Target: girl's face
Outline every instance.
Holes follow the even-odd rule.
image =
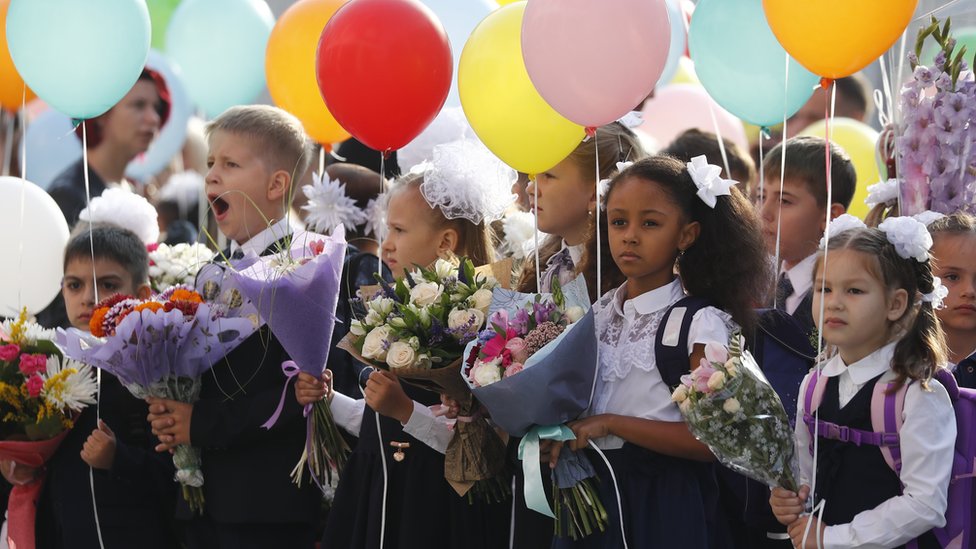
[[[879,268],[876,258],[859,251],[843,249],[829,252],[826,257],[818,262],[813,288],[814,292],[812,303],[813,315],[822,326],[821,335],[826,342],[837,347],[842,359],[849,365],[862,359],[889,342],[893,334],[894,325],[905,313],[907,306],[907,291],[903,289],[889,290],[874,274]],[[821,302],[823,306],[823,319],[820,318]]]
[[[628,280],[628,299],[667,284],[674,278],[674,264],[680,250],[684,250],[691,246],[697,238],[700,228],[697,222],[687,222],[683,213],[658,183],[634,177],[630,177],[616,183],[609,195],[607,205],[608,238],[614,262]]]
[[[976,333],[976,236],[970,235],[937,234],[932,248],[934,275],[939,277],[949,292],[943,309],[936,311],[946,331]],[[955,351],[960,354],[970,351],[965,349]]]
[[[382,245],[382,258],[395,277],[399,277],[415,269],[417,265],[426,267],[434,262],[442,254],[455,251],[457,240],[457,233],[453,228],[437,229],[434,222],[435,216],[441,215],[427,204],[416,185],[394,192],[389,201],[387,218],[388,234]]]
[[[590,173],[586,177],[571,159],[567,158],[548,171],[538,174],[526,187],[530,209],[536,213],[540,231],[562,237],[570,246],[584,243],[589,226],[589,217],[595,206],[595,184]]]

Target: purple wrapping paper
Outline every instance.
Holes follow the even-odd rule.
[[[231,275],[240,291],[257,309],[262,321],[268,325],[287,353],[301,370],[317,377],[322,373],[328,357],[335,321],[335,312],[338,299],[340,278],[346,247],[343,228],[339,226],[331,237],[309,232],[300,232],[293,235],[289,253],[292,261],[309,260],[305,264],[282,268],[282,254],[264,256],[243,269],[232,271]],[[322,253],[313,257],[309,244],[320,240],[324,245]]]
[[[147,310],[128,314],[117,328],[114,337],[98,338],[74,329],[58,331],[57,340],[69,357],[105,370],[113,374],[126,386],[134,385],[149,387],[171,375],[196,379],[253,333],[258,326],[249,318],[211,318],[211,307],[205,303],[199,306],[193,319],[185,320],[182,311],[154,312]]]

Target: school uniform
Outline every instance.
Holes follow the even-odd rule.
[[[776,307],[790,314],[800,325],[806,334],[812,334],[816,326],[812,312],[813,277],[817,254],[812,254],[796,264],[791,268],[784,270],[777,281],[776,294]]]
[[[414,411],[406,425],[378,414],[361,401],[336,392],[330,406],[337,424],[345,430],[359,433],[359,440],[342,473],[322,539],[321,549],[408,549],[426,547],[449,549],[502,549],[508,547],[510,508],[508,502],[488,503],[459,496],[444,478],[444,453],[453,436],[444,419],[436,417],[427,406],[439,403],[438,395],[403,384],[406,393],[414,402]],[[410,445],[402,450],[402,459],[396,459],[397,448],[391,442]]]
[[[289,357],[266,324],[203,375],[200,400],[194,404],[190,425],[190,444],[201,449],[205,502],[203,517],[194,517],[181,497],[177,517],[187,521],[187,541],[190,548],[311,548],[314,544],[314,524],[319,513],[321,494],[313,482],[306,483],[300,488],[291,482],[290,473],[302,454],[306,437],[306,422],[292,390],[285,391],[285,401],[281,416],[270,430],[260,427],[276,410],[286,380],[280,366]],[[274,253],[291,230],[283,219],[256,235],[242,245],[232,244],[231,254],[254,252],[263,255]]]
[[[976,352],[961,361],[953,367],[953,373],[957,381],[958,386],[961,387],[976,389]]]
[[[557,538],[552,545],[557,548],[618,548],[622,546],[620,520],[622,514],[629,547],[669,547],[702,548],[724,547],[727,534],[718,507],[713,465],[665,455],[639,447],[611,434],[593,441],[606,455],[615,473],[622,508],[618,508],[614,483],[602,458],[590,449],[587,453],[599,476],[598,488],[608,514],[608,529],[575,542],[568,538]],[[593,401],[585,416],[613,414],[667,422],[679,422],[683,419],[656,364],[654,351],[656,335],[665,311],[685,295],[678,279],[669,284],[631,299],[626,299],[627,283],[607,293],[594,305],[600,360]],[[735,325],[727,314],[711,306],[695,313],[688,336],[689,357],[695,345],[713,342],[725,345]]]
[[[879,447],[865,444],[860,445],[820,437],[817,455],[816,502],[824,501],[824,548],[859,547],[883,548],[900,547],[918,537],[920,549],[939,547],[931,530],[944,524],[944,515],[956,433],[956,426],[952,404],[944,387],[935,379],[928,381],[928,391],[916,382],[910,384],[905,397],[902,426],[900,430],[901,474],[896,474],[885,461]],[[873,431],[871,419],[871,397],[876,382],[888,383],[898,376],[889,368],[896,343],[890,343],[852,365],[845,365],[838,354],[824,365],[821,375],[828,378],[819,409],[819,420],[866,431]],[[803,420],[805,402],[801,402],[797,413],[796,445],[802,483],[811,485],[814,460],[809,429]],[[809,375],[801,386],[801,394],[805,394]]]

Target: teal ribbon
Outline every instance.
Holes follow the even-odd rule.
[[[546,492],[542,480],[542,473],[540,459],[540,440],[570,441],[576,438],[572,430],[565,425],[552,425],[548,426],[535,426],[522,438],[518,450],[518,457],[522,462],[524,477],[524,494],[527,507],[551,518],[555,518],[554,514],[546,496]]]

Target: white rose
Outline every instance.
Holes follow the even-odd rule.
[[[361,337],[365,335],[366,331],[363,325],[363,323],[357,320],[353,320],[350,324],[350,331],[354,336]]]
[[[435,303],[441,295],[443,291],[442,286],[432,282],[423,282],[416,285],[410,290],[410,302],[418,306],[426,306]]]
[[[475,331],[479,330],[484,322],[485,316],[483,312],[477,309],[456,309],[451,311],[448,317],[448,327],[452,330],[457,330],[463,327],[467,327],[469,331]]]
[[[390,327],[383,325],[372,329],[365,337],[362,350],[362,354],[365,359],[384,361],[387,355],[387,348],[389,345],[389,339],[391,331]]]
[[[738,400],[734,398],[728,398],[723,404],[723,410],[730,414],[735,414],[742,408]]]
[[[679,403],[679,404],[687,400],[689,392],[688,391],[688,387],[682,384],[677,387],[673,393],[671,398],[673,402]]]
[[[738,374],[738,369],[737,362],[735,358],[730,358],[725,364],[724,366],[728,373],[729,377],[734,377]]]
[[[678,404],[681,413],[685,415],[689,413],[691,406],[692,402],[689,398]]]
[[[413,365],[416,357],[415,351],[408,343],[401,341],[397,341],[391,345],[386,358],[386,363],[393,369],[409,367]]]
[[[445,279],[455,274],[456,268],[452,263],[443,259],[439,259],[435,262],[434,269],[435,273],[439,279]]]
[[[565,313],[568,320],[571,323],[577,322],[579,320],[586,314],[583,308],[578,306],[572,306],[567,309]]]
[[[726,377],[724,373],[720,371],[716,371],[709,377],[707,385],[710,390],[716,391],[721,389],[725,386]]]
[[[471,375],[475,384],[483,387],[494,383],[500,381],[502,377],[502,373],[499,358],[488,362],[479,362],[472,370]]]
[[[492,292],[486,289],[479,289],[470,297],[473,308],[477,309],[486,314],[487,313],[492,301]]]

